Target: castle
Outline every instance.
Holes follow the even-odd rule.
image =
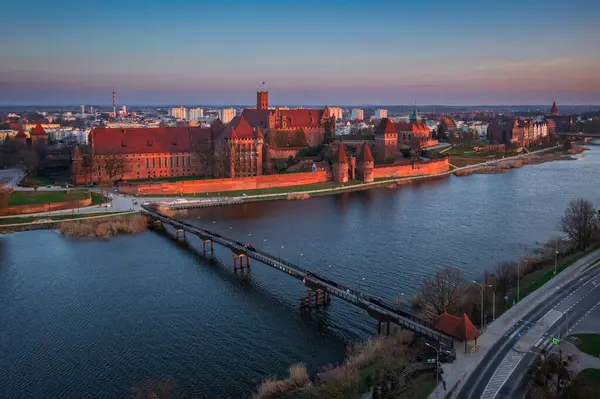
[[[83,154],[78,148],[73,154],[72,176],[76,183],[97,183],[102,181],[129,180],[200,175],[236,178],[262,175],[265,169],[271,169],[271,158],[287,158],[302,148],[321,145],[328,135],[331,140],[335,134],[335,117],[330,114],[328,107],[321,109],[282,109],[269,107],[267,91],[257,91],[257,108],[248,108],[226,125],[217,119],[210,127],[111,128],[101,127],[94,128],[89,134],[90,154]]]

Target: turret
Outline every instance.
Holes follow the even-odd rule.
[[[333,167],[333,173],[334,181],[339,183],[343,183],[348,182],[348,158],[345,151],[343,143],[340,143],[335,160]]]
[[[366,142],[364,142],[360,157],[359,170],[359,174],[363,181],[368,182],[374,182],[374,160],[369,144]]]

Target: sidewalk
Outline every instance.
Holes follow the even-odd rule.
[[[577,261],[547,283],[515,305],[487,326],[487,328],[478,339],[478,349],[473,353],[469,352],[465,355],[463,350],[464,344],[458,343],[455,363],[443,364],[443,377],[446,383],[446,391],[441,383],[438,388],[445,398],[451,390],[453,394],[446,397],[455,398],[463,384],[492,346],[526,314],[534,309],[553,295],[556,290],[584,271],[591,261],[600,258],[600,250],[596,250]],[[436,399],[436,390],[429,395],[429,399]]]

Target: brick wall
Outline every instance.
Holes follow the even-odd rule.
[[[39,213],[51,211],[85,207],[91,205],[92,201],[91,197],[86,199],[69,202],[58,202],[47,204],[23,205],[12,206],[0,209],[0,216],[17,215],[24,214]],[[41,215],[40,218],[44,218]]]
[[[221,192],[243,190],[250,190],[313,184],[325,182],[329,180],[326,171],[286,174],[268,175],[240,178],[236,178],[197,180],[174,182],[138,184],[131,184],[125,183],[119,184],[120,193],[129,194],[156,195],[167,194],[184,194],[210,192]]]
[[[389,165],[375,166],[373,173],[374,178],[395,177],[402,177],[422,175],[431,175],[448,171],[449,169],[449,161],[447,156],[445,158],[437,160],[432,160],[427,162],[419,161],[413,165],[412,163],[397,165]]]

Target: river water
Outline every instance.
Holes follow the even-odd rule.
[[[349,342],[374,334],[376,322],[338,299],[323,311],[304,314],[298,310],[298,301],[304,294],[302,283],[255,261],[250,273],[234,273],[231,253],[216,246],[216,262],[177,245],[166,236],[151,232],[132,237],[119,237],[109,241],[70,241],[51,231],[36,231],[0,236],[0,398],[123,398],[156,380],[169,380],[177,398],[226,398],[247,396],[266,375],[283,375],[289,363],[306,362],[312,373],[324,364],[340,361]],[[600,146],[593,145],[575,161],[564,161],[528,166],[499,175],[479,175],[424,182],[395,189],[382,189],[295,201],[261,202],[191,211],[182,218],[251,244],[330,277],[339,282],[390,301],[399,295],[412,296],[426,278],[445,265],[461,267],[468,278],[477,278],[499,261],[513,259],[558,233],[558,222],[568,202],[575,197],[585,197],[600,205]],[[190,240],[193,247],[199,247],[199,241]]]

